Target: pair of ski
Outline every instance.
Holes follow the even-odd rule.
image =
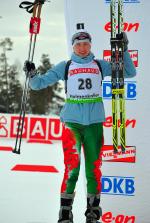
[[[124,25],[123,22],[123,0],[111,0],[110,6],[111,24],[111,61],[112,75],[111,79],[112,87],[112,117],[113,121],[112,134],[114,154],[118,152],[118,128],[120,125],[120,146],[123,153],[125,152],[126,146],[126,138],[125,109],[125,102],[124,75],[124,45],[123,40],[118,38],[118,34],[122,34]],[[118,13],[118,18],[117,20],[116,13],[116,7],[117,5]],[[118,108],[119,106],[120,120],[118,120],[118,119]],[[118,33],[116,29],[116,28],[117,26],[118,25]],[[117,23],[118,20],[118,24]]]

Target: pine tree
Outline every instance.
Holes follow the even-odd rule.
[[[0,46],[2,50],[2,52],[0,56],[0,66],[1,64],[0,71],[0,95],[1,93],[0,106],[1,104],[4,108],[5,106],[5,110],[8,112],[9,110],[8,105],[9,107],[8,92],[8,72],[9,66],[7,62],[6,52],[10,50],[12,50],[12,42],[9,38],[5,38],[5,39],[0,41]]]
[[[18,113],[20,109],[20,102],[21,98],[20,97],[22,90],[21,84],[20,83],[18,79],[18,75],[19,73],[16,65],[9,65],[8,63],[8,59],[6,55],[8,50],[12,50],[12,46],[13,44],[10,38],[5,38],[5,39],[0,41],[0,46],[2,50],[2,52],[0,55],[0,96],[1,94],[0,100],[0,104],[2,108],[4,108],[3,112],[4,111],[8,113]]]
[[[30,104],[31,110],[33,114],[54,114],[58,115],[64,101],[64,99],[61,95],[61,92],[62,88],[60,84],[61,83],[57,83],[52,86],[49,86],[45,89],[44,89],[37,91],[30,90],[29,102]],[[38,71],[41,75],[46,73],[47,71],[47,70],[51,69],[53,65],[50,62],[49,58],[47,54],[43,54],[41,58],[41,62],[42,64],[38,67]]]
[[[22,93],[22,89],[19,79],[19,74],[17,68],[17,66],[15,65],[11,65],[9,71],[9,113],[19,113],[20,111],[21,97]]]

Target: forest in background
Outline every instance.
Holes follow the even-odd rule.
[[[9,113],[14,113],[16,114],[20,112],[20,107],[23,89],[23,85],[20,81],[20,75],[23,75],[23,73],[20,69],[20,65],[15,63],[16,64],[9,64],[9,59],[7,56],[7,51],[13,51],[13,43],[10,38],[0,39],[0,112]],[[26,107],[26,113],[31,114],[39,114],[44,115],[53,114],[58,115],[64,103],[64,98],[62,95],[62,87],[59,82],[51,86],[49,86],[45,89],[37,91],[29,90],[28,99]],[[43,53],[41,56],[40,64],[36,67],[38,72],[42,75],[49,69],[53,67],[50,61],[49,55]]]

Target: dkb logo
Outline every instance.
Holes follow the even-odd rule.
[[[134,196],[135,194],[135,182],[134,177],[128,177],[112,176],[103,176],[102,179],[102,193],[104,194],[113,195],[117,195]]]
[[[125,98],[128,100],[136,100],[137,90],[137,86],[135,81],[125,81]],[[103,88],[102,94],[103,92],[103,98],[106,99],[111,99],[112,96],[111,83],[110,81],[103,81],[102,90]]]

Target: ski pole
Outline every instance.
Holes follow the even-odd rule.
[[[45,0],[35,0],[35,2],[34,3],[28,2],[22,2],[19,7],[28,10],[26,11],[30,13],[32,12],[33,14],[31,18],[30,25],[30,40],[28,56],[28,61],[33,62],[35,48],[37,36],[38,32],[39,34],[40,26],[40,18],[42,6],[44,4]],[[23,131],[25,119],[26,106],[28,97],[29,88],[30,74],[28,73],[26,73],[26,78],[23,91],[21,103],[21,107],[20,112],[18,125],[16,138],[15,147],[13,151],[11,152],[18,154],[20,154],[21,145],[23,133]],[[34,41],[33,39],[34,36]]]

